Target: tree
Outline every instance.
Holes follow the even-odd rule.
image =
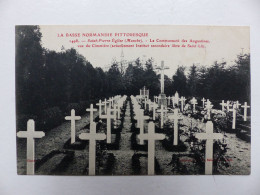
[[[185,67],[183,66],[178,66],[178,67],[175,74],[174,74],[172,78],[173,80],[173,91],[177,91],[180,95],[184,95],[182,96],[188,95],[187,88],[187,79],[185,73]]]
[[[193,64],[190,68],[190,72],[188,78],[188,84],[189,94],[192,96],[196,96],[197,94],[196,88],[197,88],[198,77],[197,72],[197,68],[195,64]]]

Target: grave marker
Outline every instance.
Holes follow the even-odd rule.
[[[208,121],[209,120],[211,119],[211,110],[213,106],[209,100],[209,98],[206,103],[207,117]]]
[[[177,91],[176,92],[174,98],[174,104],[177,104],[178,107],[179,104],[179,95]]]
[[[93,103],[92,105],[91,103],[90,108],[86,109],[87,112],[90,112],[90,123],[94,122],[93,118],[93,114],[95,110],[96,111],[98,110],[95,108],[93,108]]]
[[[226,105],[227,109],[227,112],[231,111],[230,110],[230,105],[231,107],[230,102],[231,101],[227,101]]]
[[[140,112],[139,116],[140,120],[140,135],[144,134],[144,121],[149,119],[149,116],[145,116],[144,114],[144,110],[143,109],[140,109],[139,113]],[[140,145],[143,145],[144,144],[144,140],[140,140]]]
[[[193,104],[193,112],[197,111],[195,109],[195,107],[196,103],[197,105],[197,100],[193,97],[191,101],[191,104]]]
[[[142,134],[138,135],[138,138],[141,140],[148,140],[148,175],[154,175],[155,155],[155,141],[157,140],[161,140],[165,139],[165,135],[163,134],[161,134],[155,133],[155,124],[153,122],[149,122],[148,127],[148,133],[146,134]]]
[[[107,106],[108,100],[107,102],[106,97],[103,103],[104,103],[105,110],[104,111],[106,115],[107,112]]]
[[[239,108],[240,104],[241,105],[238,100],[237,102],[236,100],[236,106],[238,110]]]
[[[164,113],[167,113],[167,109],[164,109],[164,107],[161,103],[161,109],[160,109],[156,111],[161,113],[161,116],[160,127],[163,128],[164,122]]]
[[[101,100],[98,101],[100,102],[95,105],[99,106],[99,118],[102,114],[102,105],[104,105]]]
[[[233,104],[233,109],[231,110],[233,113],[232,127],[232,129],[236,129],[236,112],[237,112],[236,108],[236,104]]]
[[[109,107],[107,110],[107,114],[100,117],[103,119],[106,119],[107,121],[107,143],[111,143],[111,119],[114,119],[114,115],[111,115],[111,110]]]
[[[155,120],[155,116],[157,105],[154,101],[153,104],[151,106],[153,109],[153,120]]]
[[[17,137],[22,138],[26,138],[27,140],[27,157],[26,155],[27,161],[27,175],[34,175],[35,171],[35,138],[41,138],[45,136],[45,133],[42,131],[35,131],[35,123],[33,119],[31,119],[27,121],[27,131],[21,131],[17,132]]]
[[[205,157],[205,174],[208,175],[212,175],[213,163],[214,159],[213,158],[213,140],[222,139],[223,137],[224,136],[220,133],[214,133],[213,130],[213,125],[212,121],[208,121],[206,124],[206,133],[198,133],[195,135],[197,139],[204,140],[206,140]]]
[[[222,111],[224,111],[225,107],[225,106],[228,104],[224,103],[224,100],[221,101],[223,102],[219,104],[222,106]]]
[[[95,122],[91,122],[90,125],[90,133],[81,133],[79,136],[80,139],[83,140],[89,140],[89,175],[95,175],[95,171],[96,157],[96,141],[99,140],[104,140],[106,139],[106,135],[102,133],[96,133],[96,124]]]
[[[186,98],[182,96],[180,100],[181,102],[181,110],[183,113],[184,107],[184,106]]]
[[[203,96],[202,103],[203,109],[205,106],[205,102],[206,100]]]
[[[178,145],[178,135],[179,137],[178,132],[178,118],[179,120],[178,114],[178,110],[176,107],[174,110],[174,136],[173,145]]]
[[[244,108],[244,121],[247,121],[247,109],[251,107],[249,106],[247,106],[247,102],[244,102],[244,105],[240,107]]]
[[[71,111],[71,116],[67,116],[66,115],[65,120],[70,120],[71,122],[71,144],[75,143],[76,132],[75,127],[75,122],[76,120],[80,120],[82,118],[79,116],[75,116],[75,111],[73,108]]]

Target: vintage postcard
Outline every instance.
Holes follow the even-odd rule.
[[[154,25],[19,25],[15,27],[16,55],[16,105],[17,173],[23,175],[249,175],[251,168],[251,121],[250,54],[250,28],[242,26],[188,26]]]

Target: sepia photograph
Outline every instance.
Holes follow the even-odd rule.
[[[250,28],[246,26],[192,26],[162,25],[15,25],[15,72],[17,175],[65,175],[84,176],[147,175],[249,175],[251,171],[251,86],[250,59]]]

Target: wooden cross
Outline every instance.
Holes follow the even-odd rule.
[[[181,100],[181,110],[183,113],[184,107],[184,106],[186,98],[182,96],[180,100]]]
[[[236,100],[236,105],[238,110],[239,108],[240,104],[241,105],[238,100],[237,102]]]
[[[82,118],[79,116],[75,116],[75,111],[73,108],[71,111],[71,116],[67,116],[66,115],[65,120],[70,120],[71,122],[71,144],[75,143],[76,132],[75,127],[75,122],[76,120],[80,120]]]
[[[117,114],[117,119],[120,119],[120,112],[121,112],[119,104],[116,104],[115,107]]]
[[[148,133],[146,134],[142,134],[138,135],[138,138],[141,140],[148,140],[148,175],[154,175],[155,150],[155,141],[157,140],[161,140],[165,139],[165,135],[163,134],[161,134],[155,133],[155,125],[154,123],[150,121],[148,125]]]
[[[93,119],[93,115],[94,111],[98,111],[97,110],[96,108],[93,108],[93,103],[92,105],[91,103],[90,108],[86,109],[87,112],[90,112],[90,123],[93,122],[94,122]]]
[[[208,99],[206,103],[207,115],[207,119],[211,119],[210,113],[211,115],[211,110],[213,106],[209,100]]]
[[[178,107],[179,103],[179,95],[177,91],[176,91],[174,99],[175,103],[175,105],[176,103]]]
[[[107,113],[106,115],[102,115],[101,117],[102,119],[106,119],[107,121],[107,143],[111,143],[111,119],[114,119],[114,115],[111,115],[111,109],[109,108],[107,108]]]
[[[114,98],[112,97],[108,100],[109,104],[109,108],[113,107]]]
[[[159,67],[155,68],[161,70],[161,74],[160,72],[161,78],[160,82],[161,84],[161,94],[164,94],[164,71],[165,69],[169,69],[169,67],[165,67],[164,65],[164,61],[161,61],[161,67]]]
[[[157,107],[158,107],[156,103],[155,104],[155,100],[151,106],[153,109],[153,120],[155,120],[155,112]]]
[[[139,109],[141,108],[136,107],[134,108],[135,116],[134,118],[137,122],[136,127],[139,128],[140,128],[140,120],[139,116],[140,112]]]
[[[175,108],[174,111],[174,136],[173,145],[178,145],[178,135],[179,137],[178,132],[178,121],[179,117],[178,116],[178,108]]]
[[[204,97],[203,97],[202,101],[203,109],[205,106],[205,101],[206,101]]]
[[[107,102],[106,97],[103,103],[104,103],[105,110],[104,111],[106,115],[107,112],[107,106],[108,100]]]
[[[247,121],[247,108],[250,108],[250,106],[247,106],[247,102],[244,102],[244,105],[240,107],[244,108],[244,121]]]
[[[171,97],[169,95],[167,98],[168,101],[167,102],[168,105],[170,105]]]
[[[206,124],[206,133],[198,133],[194,136],[198,139],[202,140],[206,140],[206,146],[205,163],[205,174],[208,175],[212,175],[213,161],[214,161],[213,156],[213,140],[222,139],[223,137],[224,136],[220,133],[214,133],[213,130],[213,125],[212,121],[208,121]]]
[[[90,125],[90,133],[81,133],[79,136],[80,139],[83,140],[89,140],[89,175],[95,175],[96,155],[96,140],[104,140],[106,139],[106,135],[102,133],[96,133],[96,124],[95,122],[91,122]]]
[[[144,108],[146,111],[147,104],[147,100],[148,99],[144,98]]]
[[[236,104],[233,104],[233,109],[231,110],[233,113],[232,127],[232,129],[236,129],[236,111],[237,113],[236,107],[237,109]]]
[[[45,136],[45,133],[42,131],[35,131],[35,123],[33,119],[31,119],[27,121],[27,131],[21,131],[17,132],[17,137],[22,138],[26,138],[27,140],[27,175],[34,175],[35,171],[35,138],[41,138]]]
[[[197,104],[197,100],[193,97],[191,101],[191,102],[193,105],[193,112],[195,112],[195,105]]]
[[[221,104],[220,102],[220,104],[222,107],[222,111],[224,111],[224,109],[227,104],[223,102],[225,101],[223,99]]]
[[[114,107],[114,97],[111,98],[112,107]]]
[[[145,116],[144,114],[144,110],[142,109],[139,110],[140,114],[139,112],[140,127],[140,134],[144,134],[144,121],[149,119],[149,116]],[[140,145],[143,145],[144,144],[144,140],[140,140]]]
[[[149,111],[151,111],[152,105],[152,103],[150,99],[148,101]]]
[[[105,104],[101,102],[103,101],[99,100],[99,101],[100,102],[95,105],[99,106],[99,118],[102,114],[102,106]]]
[[[160,109],[156,111],[161,113],[161,118],[160,127],[163,128],[164,122],[164,113],[167,113],[167,109],[164,109],[164,107],[161,103],[161,109]]]
[[[231,111],[230,110],[230,105],[231,107],[230,102],[231,101],[227,101],[226,105],[227,109],[227,112]]]

